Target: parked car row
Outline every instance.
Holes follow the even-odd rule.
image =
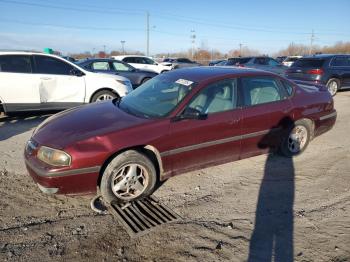
[[[306,57],[299,56],[279,57],[282,62],[279,62],[272,58],[264,56],[250,57],[240,57],[232,58],[214,63],[214,66],[233,66],[254,68],[272,72],[282,75],[293,80],[301,81],[305,81],[313,83],[326,85],[330,93],[334,96],[339,89],[350,88],[350,55],[327,54],[321,55],[306,56]]]
[[[350,88],[350,55],[317,55],[305,57],[298,59],[286,72],[286,77],[296,80],[309,81],[326,85],[330,93],[334,96],[338,90],[346,88]]]

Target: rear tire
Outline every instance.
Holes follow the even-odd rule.
[[[128,202],[138,200],[150,195],[154,191],[157,179],[156,170],[153,163],[151,161],[147,156],[134,150],[128,150],[116,156],[108,165],[103,173],[100,185],[101,194],[105,202],[110,203],[113,201],[122,202]]]
[[[298,120],[290,128],[282,142],[280,148],[280,153],[285,156],[288,157],[293,157],[301,154],[307,147],[309,143],[311,136],[311,126],[308,120]]]
[[[95,102],[109,100],[116,98],[118,95],[112,92],[113,91],[105,90],[101,90],[94,94],[91,99],[91,102]]]
[[[145,77],[147,78],[144,78],[141,82],[141,84],[143,84],[151,79],[152,78]]]
[[[339,80],[335,78],[330,78],[332,79],[329,79],[326,85],[328,89],[328,90],[332,96],[335,96],[340,87],[340,82]]]

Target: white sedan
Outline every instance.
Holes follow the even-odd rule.
[[[112,56],[112,58],[125,62],[131,65],[136,68],[144,70],[152,71],[158,73],[158,74],[169,71],[173,69],[171,63],[167,64],[162,63],[162,64],[158,63],[151,58],[146,56],[132,55],[125,55],[121,56]]]
[[[0,110],[6,113],[36,110],[49,110],[64,109],[82,104],[124,96],[133,90],[131,83],[127,78],[120,76],[108,74],[99,74],[90,72],[58,56],[40,53],[30,52],[0,52]]]

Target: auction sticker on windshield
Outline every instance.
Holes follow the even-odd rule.
[[[188,80],[182,79],[178,79],[175,83],[187,86],[189,86],[193,84],[193,82]]]

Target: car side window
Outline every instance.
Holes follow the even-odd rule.
[[[267,65],[267,61],[266,58],[263,57],[259,57],[255,59],[254,64],[265,65]]]
[[[285,81],[281,80],[282,83],[286,91],[288,96],[291,96],[293,93],[294,88],[293,87],[291,84]]]
[[[283,91],[281,90],[277,80],[271,77],[247,77],[241,79],[242,86],[243,100],[244,106],[250,106],[267,103],[277,101],[284,99]]]
[[[273,59],[268,59],[268,65],[272,66],[276,66],[280,64],[279,63]]]
[[[190,103],[188,107],[199,111],[203,114],[207,114],[227,111],[236,108],[236,95],[237,79],[227,79],[215,83],[208,86],[201,91],[196,96]]]
[[[124,62],[129,63],[136,63],[134,57],[127,57],[123,59]]]
[[[350,57],[342,56],[338,57],[336,57],[332,60],[331,65],[332,66],[339,66],[343,67],[345,66],[350,67]]]
[[[92,65],[92,69],[97,70],[102,70],[106,71],[110,70],[109,62],[103,61],[99,61],[101,62],[94,62]]]
[[[118,62],[113,62],[113,66],[116,71],[132,71],[132,68],[128,66],[125,64]]]
[[[45,56],[41,55],[36,55],[35,57],[36,69],[36,73],[45,74],[67,75],[70,75],[71,70],[75,68],[69,64],[52,57]]]
[[[142,57],[135,57],[133,63],[141,64],[145,64],[146,63]]]
[[[155,65],[156,64],[155,61],[149,58],[146,57],[144,58],[145,64]]]
[[[22,73],[31,73],[32,71],[31,67],[30,56],[20,55],[2,55],[4,56],[0,56],[0,72]]]

